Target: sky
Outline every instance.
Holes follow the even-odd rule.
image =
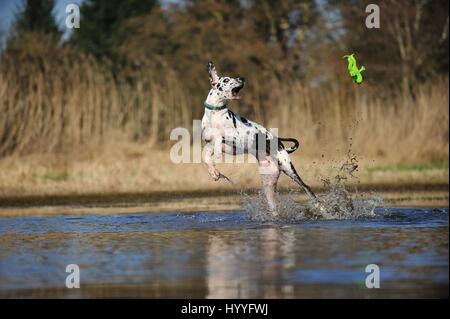
[[[17,12],[19,11],[23,4],[25,0],[0,0],[0,29],[3,34],[8,34],[9,30]],[[55,17],[62,30],[64,25],[66,15],[65,9],[67,5],[71,3],[80,4],[83,0],[55,0],[55,7],[53,13]]]

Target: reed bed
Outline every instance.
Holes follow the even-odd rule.
[[[158,148],[170,146],[169,132],[176,127],[191,128],[193,119],[200,119],[203,111],[202,102],[208,90],[208,79],[204,73],[205,85],[194,90],[188,88],[175,72],[169,69],[141,68],[127,74],[114,74],[95,60],[85,57],[78,57],[75,61],[69,58],[57,60],[43,59],[12,64],[0,63],[0,156],[36,154],[56,155],[77,153],[83,150],[95,151],[99,145],[112,145],[116,142],[143,142]],[[233,109],[270,127],[277,127],[280,135],[297,137],[308,154],[313,155],[344,151],[348,148],[364,157],[385,156],[398,161],[421,162],[448,159],[449,103],[448,78],[434,80],[418,86],[412,95],[401,94],[400,88],[388,88],[376,87],[368,83],[360,86],[353,85],[349,79],[338,79],[316,87],[307,86],[297,81],[275,81],[262,85],[254,78],[250,77],[241,103],[232,105]]]

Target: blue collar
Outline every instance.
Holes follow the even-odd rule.
[[[205,102],[204,103],[205,108],[209,109],[210,110],[221,110],[227,108],[227,105],[226,104],[222,106],[214,106]]]

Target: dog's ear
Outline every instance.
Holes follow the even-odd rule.
[[[209,61],[208,64],[208,70],[210,82],[212,86],[213,86],[218,83],[219,77],[217,73],[214,65],[212,61]]]

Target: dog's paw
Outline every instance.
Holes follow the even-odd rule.
[[[209,168],[208,171],[213,180],[215,181],[219,180],[221,175],[218,169],[216,168]]]

